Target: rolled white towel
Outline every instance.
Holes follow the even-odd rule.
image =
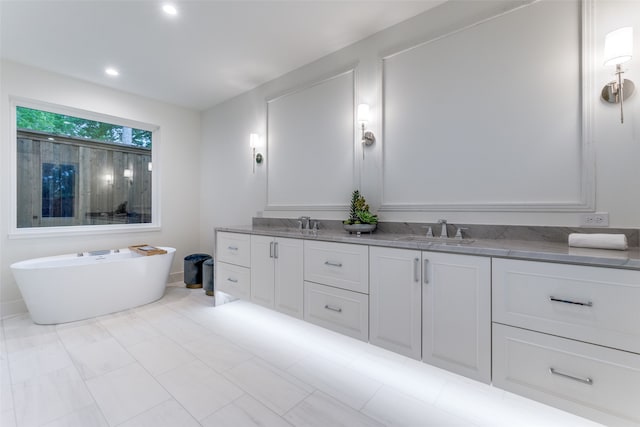
[[[594,234],[572,233],[569,235],[568,242],[569,246],[573,247],[594,248],[605,249],[626,250],[628,247],[627,237],[623,234]]]

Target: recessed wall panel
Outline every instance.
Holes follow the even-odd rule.
[[[267,157],[268,179],[267,185],[268,201],[267,209],[334,209],[347,207],[354,182],[354,74],[352,69],[270,100],[267,104],[268,112],[268,153]]]
[[[383,61],[384,123],[382,210],[440,209],[463,210],[559,210],[584,208],[589,202],[586,195],[592,171],[587,161],[584,128],[583,82],[581,48],[583,43],[582,6],[580,1],[541,1],[386,57]]]

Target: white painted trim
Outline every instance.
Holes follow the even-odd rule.
[[[338,205],[316,204],[311,205],[297,204],[273,204],[266,207],[265,210],[272,211],[304,211],[308,210],[319,211],[343,211],[350,207],[347,205]]]
[[[10,210],[8,229],[8,238],[13,239],[72,236],[78,236],[120,233],[142,232],[157,231],[161,229],[161,207],[160,172],[161,168],[160,155],[160,126],[103,114],[21,97],[10,96],[10,146],[11,166],[10,185],[11,189]],[[63,114],[86,119],[131,127],[152,132],[152,160],[153,168],[151,181],[152,189],[152,199],[151,208],[152,222],[147,224],[126,224],[41,227],[17,228],[17,145],[16,108],[18,106]]]
[[[379,212],[451,211],[508,212],[593,212],[595,208],[596,187],[595,182],[595,156],[592,144],[593,114],[596,90],[594,82],[594,0],[580,0],[581,4],[581,116],[581,150],[580,154],[581,172],[581,187],[578,201],[554,202],[508,203],[471,203],[437,204],[423,203],[386,203],[384,196],[384,175],[385,143],[382,147],[382,155],[379,180],[380,184],[381,204]],[[389,59],[419,47],[470,29],[513,12],[529,6],[540,0],[529,3],[518,7],[429,40],[423,41],[415,45],[385,55],[380,58],[382,79],[381,84],[382,96],[382,120],[381,125],[383,140],[385,135],[385,117],[384,112],[385,98],[385,60]]]
[[[352,111],[352,135],[356,136],[357,127],[355,126],[356,112],[356,97],[357,75],[356,71],[358,64],[356,63],[313,81],[270,97],[266,98],[266,145],[265,150],[267,159],[271,159],[270,158],[269,151],[269,107],[270,103],[287,96],[301,92],[334,79],[349,74],[352,76],[352,102],[353,106]],[[315,204],[311,205],[299,204],[279,204],[271,202],[271,198],[269,192],[269,176],[270,162],[267,160],[266,169],[266,202],[265,211],[294,211],[298,210],[313,211],[322,211],[341,210],[348,209],[348,204],[340,205],[329,205]],[[357,155],[356,142],[354,141],[352,152],[352,188],[359,188],[361,179],[359,175],[360,168],[358,168],[356,163]]]

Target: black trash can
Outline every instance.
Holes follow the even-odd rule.
[[[211,258],[203,262],[203,286],[207,296],[214,296],[214,260]]]
[[[202,264],[207,260],[213,258],[207,254],[198,253],[189,255],[184,258],[184,282],[187,288],[201,288],[203,283]]]

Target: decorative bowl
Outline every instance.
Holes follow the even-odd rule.
[[[374,231],[376,229],[377,225],[376,223],[372,224],[343,224],[344,229],[350,233],[370,233]]]

